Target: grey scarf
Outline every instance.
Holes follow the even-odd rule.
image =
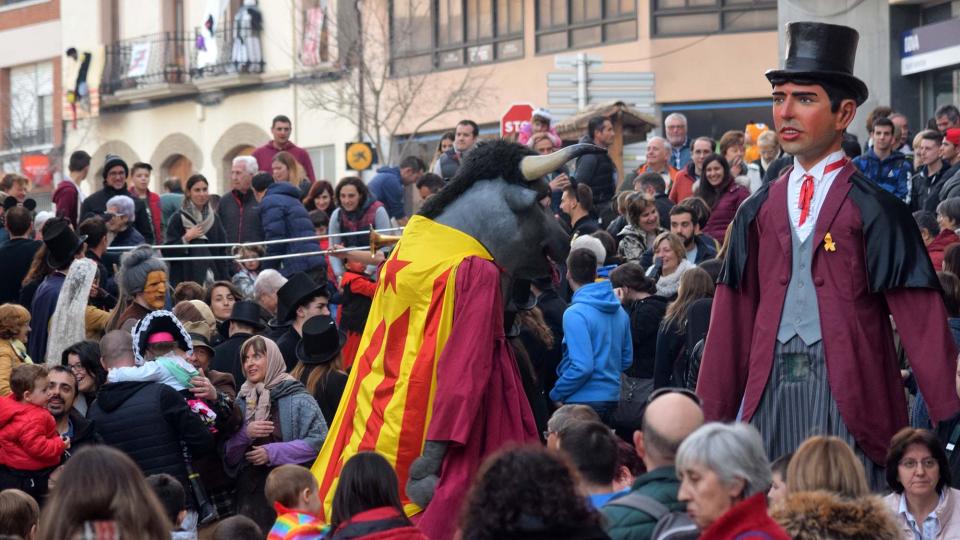
[[[192,228],[199,224],[202,228],[202,235],[198,237],[199,239],[208,240],[207,235],[213,224],[215,219],[215,214],[211,212],[209,204],[205,205],[202,209],[198,209],[189,199],[185,197],[183,203],[180,213],[182,223],[185,230]]]

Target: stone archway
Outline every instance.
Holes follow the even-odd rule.
[[[229,188],[229,174],[233,158],[240,155],[249,155],[255,148],[264,144],[271,139],[270,135],[263,129],[251,123],[238,123],[227,129],[215,144],[211,152],[211,159],[216,171],[216,183],[220,193],[225,193]]]
[[[114,140],[101,144],[91,157],[91,171],[87,183],[91,192],[99,190],[103,185],[102,169],[107,155],[112,154],[120,156],[129,166],[136,162],[141,161],[139,155],[126,143],[118,140]]]
[[[154,176],[154,192],[163,193],[162,185],[168,176],[176,176],[180,178],[181,182],[185,182],[189,176],[203,167],[203,154],[199,146],[187,135],[180,133],[173,133],[163,138],[157,145],[151,157],[150,163],[159,169]],[[173,174],[170,173],[172,165],[176,165],[173,170]]]

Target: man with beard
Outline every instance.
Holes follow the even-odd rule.
[[[55,419],[58,432],[62,435],[69,437],[72,445],[64,452],[67,459],[85,444],[96,444],[101,441],[94,429],[93,422],[85,418],[73,407],[78,390],[76,377],[70,367],[56,365],[50,368],[48,375],[47,400],[46,408]]]
[[[683,239],[687,260],[698,265],[702,262],[715,258],[717,254],[717,242],[709,236],[700,233],[700,226],[694,215],[694,211],[688,206],[682,204],[672,207],[669,213],[670,231]],[[653,252],[652,248],[645,251],[639,262],[647,269],[653,263]]]

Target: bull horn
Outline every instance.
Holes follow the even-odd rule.
[[[586,154],[593,154],[606,153],[607,149],[591,144],[581,143],[566,147],[547,155],[533,155],[524,157],[520,164],[520,170],[525,179],[530,182],[537,181],[545,175],[557,170],[565,163]]]

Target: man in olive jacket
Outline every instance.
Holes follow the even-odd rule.
[[[678,501],[677,496],[680,485],[674,465],[677,450],[685,438],[703,424],[703,412],[694,397],[677,392],[669,392],[655,398],[646,408],[641,429],[634,433],[633,438],[637,453],[645,464],[648,472],[636,479],[629,493],[640,493],[662,503],[672,511],[683,512],[686,505]],[[616,505],[614,501],[600,509],[606,519],[608,535],[614,540],[649,540],[656,524],[654,517],[637,509]]]

